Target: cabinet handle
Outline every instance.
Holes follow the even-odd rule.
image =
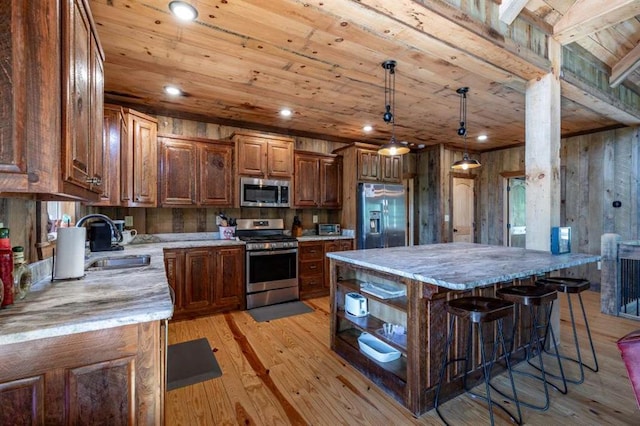
[[[86,182],[93,185],[100,186],[102,182],[101,178],[100,178],[96,176],[92,177],[88,177],[86,178]]]
[[[311,265],[310,264],[309,269],[316,269],[317,267],[317,265]]]

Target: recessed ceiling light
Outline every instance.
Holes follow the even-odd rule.
[[[484,135],[479,135],[477,138],[478,141],[486,141],[488,138],[488,136],[483,134]]]
[[[289,109],[285,109],[287,108],[280,110],[280,115],[282,115],[284,117],[288,117],[292,115],[292,111]]]
[[[367,132],[371,132],[373,129],[374,128],[370,125],[366,125],[363,127],[363,131]]]
[[[190,4],[183,1],[171,1],[169,4],[169,8],[174,15],[179,19],[185,21],[192,21],[196,19],[198,15],[197,9]]]
[[[177,96],[182,94],[182,91],[178,88],[174,86],[165,86],[165,88],[164,88],[166,93],[173,96]]]

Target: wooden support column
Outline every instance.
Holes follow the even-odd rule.
[[[559,73],[561,60],[561,45],[549,37],[549,54],[552,64],[552,72],[542,77],[528,82],[526,87],[525,138],[526,202],[526,249],[550,251],[550,227],[560,225],[560,109],[561,102]]]
[[[526,249],[550,251],[550,227],[560,225],[560,204],[561,200],[560,187],[560,175],[561,95],[560,83],[561,45],[554,39],[548,38],[549,59],[552,63],[552,72],[538,79],[529,81],[526,86],[525,139],[526,209]],[[552,312],[551,323],[557,341],[561,341],[559,304],[556,303]]]

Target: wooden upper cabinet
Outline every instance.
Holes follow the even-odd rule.
[[[296,152],[294,156],[294,196],[293,203],[295,207],[317,207],[319,198],[319,173],[320,173],[318,157],[312,154],[305,154]]]
[[[342,164],[340,158],[334,155],[328,155],[308,152],[296,151],[294,157],[294,198],[293,202],[295,207],[310,207],[333,208],[340,208],[342,200]]]
[[[102,178],[104,174],[103,161],[102,138],[103,95],[104,89],[103,54],[92,27],[90,11],[83,0],[63,1],[63,46],[65,47],[63,65],[63,75],[68,76],[66,83],[63,87],[63,100],[67,103],[63,107],[63,137],[62,141],[64,154],[63,178],[65,182],[65,192],[74,193],[78,190],[84,189],[101,194]]]
[[[321,207],[330,208],[341,208],[342,204],[342,161],[341,157],[328,156],[319,159],[320,179],[320,184],[319,203]]]
[[[224,142],[206,143],[199,143],[198,147],[199,187],[197,192],[199,196],[198,203],[203,206],[233,207],[234,179],[234,170],[233,163],[234,145]]]
[[[160,136],[158,139],[161,151],[160,156],[160,202],[161,206],[168,206],[177,205],[186,206],[195,205],[196,201],[196,196],[195,191],[197,172],[197,146],[188,142]]]
[[[96,206],[116,206],[120,205],[120,151],[121,141],[127,140],[127,125],[122,107],[115,105],[106,104],[104,107],[102,134],[103,167],[104,171],[101,188],[102,190],[99,201],[90,204]]]
[[[402,183],[402,156],[398,155],[392,156],[380,156],[381,172],[381,181],[385,182],[394,183]]]
[[[377,152],[368,150],[358,149],[357,152],[357,162],[358,166],[357,170],[358,174],[358,180],[379,180],[380,176],[380,161]]]
[[[392,156],[385,156],[379,155],[375,150],[357,149],[357,159],[358,180],[367,181],[374,181],[392,183],[400,183],[402,180],[402,156],[398,155]]]
[[[160,205],[177,207],[200,206],[210,206],[229,207],[233,206],[233,190],[234,186],[233,165],[234,143],[226,141],[221,141],[172,135],[160,135],[158,139],[161,147],[160,164]]]
[[[237,145],[237,160],[238,174],[243,175],[278,179],[287,178],[291,178],[293,173],[293,158],[294,144],[292,139],[278,136],[263,134],[246,132],[237,132],[233,134],[232,138]]]
[[[58,2],[26,2],[22,0],[8,0],[4,6],[0,27],[3,46],[0,50],[0,61],[3,71],[0,75],[0,177],[0,192],[31,193],[46,199],[75,199],[96,201],[102,190],[99,184],[104,174],[102,167],[102,113],[104,76],[102,64],[104,56],[96,33],[87,0],[66,0]]]
[[[157,200],[158,158],[157,149],[157,120],[152,117],[130,109],[125,108],[128,132],[127,139],[121,147],[121,201],[123,206],[136,207],[157,207]]]

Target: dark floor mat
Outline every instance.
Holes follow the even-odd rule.
[[[206,338],[199,339],[171,345],[168,346],[167,359],[167,389],[168,391],[221,376],[222,372],[218,363]]]
[[[253,317],[256,322],[261,322],[273,320],[295,315],[303,314],[315,311],[303,302],[297,301],[282,303],[248,310],[248,313]]]

